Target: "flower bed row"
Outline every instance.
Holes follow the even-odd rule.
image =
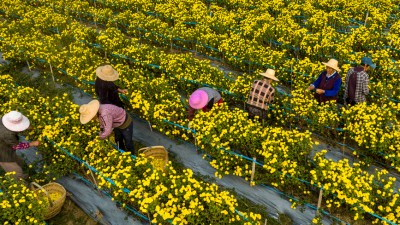
[[[123,48],[124,45],[132,46],[134,44],[120,37],[124,36],[119,31],[111,28],[102,33],[96,38],[93,31],[87,30],[79,32],[75,26],[75,33],[87,32],[91,38],[97,40],[110,51],[114,49],[118,54],[134,58],[138,58],[143,62],[147,62],[152,64],[157,63],[163,68],[175,75],[174,81],[182,90],[187,83],[180,81],[181,77],[187,80],[195,80],[201,83],[211,83],[220,87],[225,87],[230,86],[230,81],[224,85],[218,86],[228,79],[224,79],[221,71],[216,71],[216,69],[209,66],[204,62],[194,60],[189,54],[182,57],[176,55],[158,54],[155,50],[153,54],[149,54],[150,49],[143,44],[143,48]],[[384,114],[386,118],[374,117],[376,121],[373,123],[362,123],[362,118],[368,118],[368,114],[361,113],[362,117],[344,117],[347,127],[344,129],[351,132],[350,138],[356,141],[362,149],[367,149],[369,153],[378,156],[382,153],[392,166],[398,168],[398,152],[396,146],[398,142],[398,137],[393,130],[395,126],[388,127],[388,120],[393,126],[397,123],[392,117],[392,113]],[[279,125],[286,124],[290,121],[293,125],[298,119],[299,115],[303,116],[306,115],[316,127],[316,130],[323,133],[325,127],[338,128],[340,117],[338,115],[342,113],[334,109],[336,107],[328,106],[329,110],[325,110],[320,107],[311,99],[306,100],[308,104],[303,104],[304,99],[293,98],[282,99],[281,105],[287,106],[290,110],[276,110],[271,114],[282,119],[275,123]],[[77,60],[70,58],[70,62],[66,66],[68,74],[72,71],[79,71],[81,74],[90,72],[89,69],[94,70],[95,66],[87,68],[87,64],[83,60],[80,66],[75,63]],[[172,117],[159,112],[159,110],[169,108],[165,106],[157,106],[155,115],[157,120],[164,118],[174,121],[179,121],[183,124],[184,111],[181,111]],[[150,108],[149,102],[142,102],[139,93],[135,92],[135,107],[142,110],[143,114],[148,121],[150,119],[148,110],[153,109],[153,104]],[[374,134],[374,130],[381,126],[383,136],[372,139],[366,138]],[[385,111],[398,110],[398,106],[390,102],[384,106],[389,108]],[[124,82],[131,84],[140,84],[133,86],[138,87],[144,86],[139,81],[126,79]],[[233,91],[243,90],[241,94],[247,93],[249,89],[249,83],[246,87],[240,86]],[[173,105],[175,110],[181,108],[178,98],[175,97],[174,104],[168,104],[169,106]],[[55,61],[52,55],[48,54],[48,58],[37,53],[37,56],[45,58],[48,62]],[[92,74],[89,76],[78,76],[83,80],[93,80]],[[89,58],[93,52],[89,51],[81,50]],[[196,87],[191,88],[184,89],[187,95]],[[149,96],[156,93],[156,91],[146,91]],[[82,43],[78,43],[78,47],[84,47]],[[91,60],[95,62],[101,60],[98,58]],[[171,95],[179,96],[172,91]],[[373,109],[376,105],[367,108]],[[240,79],[234,84],[239,84]],[[214,78],[219,76],[219,80]],[[123,43],[117,45],[114,43]],[[118,62],[125,63],[122,60]],[[352,113],[348,115],[353,115],[356,113]],[[355,127],[353,124],[359,124]],[[64,32],[70,34],[72,32]],[[54,42],[58,42],[57,38]]]
[[[238,137],[240,138],[236,138],[239,140],[241,139],[240,136]],[[126,67],[121,67],[124,68],[128,69]],[[216,146],[215,143],[214,146]],[[75,73],[70,73],[73,74]],[[61,68],[63,68],[62,66]],[[121,69],[123,70],[125,69]],[[170,111],[169,113],[171,113]],[[241,134],[237,134],[239,135]],[[128,73],[127,72],[127,74],[128,74]],[[133,101],[133,103],[134,103],[134,102]],[[211,137],[211,139],[212,139],[212,138]]]
[[[219,190],[217,185],[200,181],[193,176],[193,172],[189,169],[177,172],[170,163],[165,172],[154,170],[146,160],[140,157],[135,160],[127,153],[121,154],[106,142],[95,139],[99,125],[93,122],[87,125],[80,125],[78,106],[71,102],[66,94],[61,98],[55,97],[51,99],[40,96],[39,92],[28,87],[16,86],[9,75],[2,75],[0,86],[0,99],[10,97],[0,110],[0,114],[17,109],[30,118],[31,123],[35,130],[29,132],[28,138],[36,138],[43,143],[39,148],[44,160],[44,167],[40,174],[46,180],[68,174],[79,168],[79,164],[58,147],[67,149],[71,155],[82,159],[99,172],[100,187],[111,189],[114,197],[126,204],[136,206],[142,213],[149,214],[153,223],[170,224],[192,224],[195,220],[206,224],[222,222],[228,224],[260,224],[261,216],[257,213],[236,211],[238,204],[236,199],[228,192]],[[26,210],[25,214],[18,216],[34,216],[33,210]],[[33,199],[21,208],[21,212],[32,203],[36,203]],[[7,195],[11,194],[8,187],[2,191]],[[105,177],[111,179],[115,185],[105,181]],[[19,220],[10,218],[11,224]],[[24,188],[20,187],[20,194],[24,193]],[[19,206],[14,204],[11,208]],[[41,217],[35,217],[38,221]]]
[[[103,1],[90,4],[84,0],[81,5],[79,2],[69,3],[58,2],[49,4],[61,12],[79,18],[98,22],[127,30],[128,34],[152,39],[164,44],[175,43],[186,48],[214,56],[219,56],[232,65],[241,67],[245,71],[274,67],[279,73],[283,82],[296,80],[296,87],[308,85],[313,78],[309,76],[319,72],[324,67],[319,63],[315,63],[315,60],[324,60],[328,57],[336,57],[343,63],[342,67],[343,71],[347,71],[351,65],[360,61],[367,51],[371,54],[380,67],[377,71],[375,80],[371,85],[372,93],[397,99],[398,92],[397,88],[398,80],[393,75],[398,72],[398,66],[394,60],[398,59],[398,50],[392,48],[393,43],[397,43],[399,39],[397,35],[399,23],[395,23],[389,28],[393,30],[387,34],[372,28],[360,27],[350,34],[343,35],[330,27],[325,27],[323,18],[314,19],[323,27],[316,33],[311,33],[294,22],[291,13],[297,10],[292,10],[283,14],[283,18],[276,23],[270,21],[259,17],[251,18],[251,15],[259,15],[246,12],[246,16],[241,14],[237,16],[225,13],[223,8],[212,9],[212,13],[222,15],[211,17],[212,21],[205,21],[197,22],[195,27],[185,25],[185,20],[173,18],[174,24],[169,24],[170,19],[165,19],[171,12],[163,13],[164,7],[158,7],[157,16],[151,13],[138,11],[132,9],[141,8],[140,4],[132,8],[127,8],[130,4],[122,6],[111,1],[107,3]],[[280,46],[292,46],[288,49],[282,48],[275,49],[270,47],[270,37],[262,37],[269,34],[268,30],[274,30],[275,35],[274,42],[278,41]],[[225,31],[221,34],[212,30],[214,23],[218,25],[219,21],[231,21],[223,25],[229,32]],[[303,49],[307,54],[299,58],[298,54],[293,55],[290,49]],[[376,18],[379,13],[375,12],[375,17],[369,17],[369,23],[379,22],[383,16]],[[243,18],[249,17],[249,21],[244,18],[239,27],[233,18]],[[143,10],[150,10],[155,7],[147,4]],[[281,39],[294,38],[296,44]],[[246,37],[246,30],[253,32],[253,36]],[[209,15],[209,11],[195,14],[198,15]],[[206,10],[206,7],[198,7],[199,10]],[[339,21],[340,14],[333,18]],[[245,31],[235,32],[231,31],[237,29]],[[286,31],[276,31],[275,27]],[[292,31],[296,33],[302,33],[297,37]],[[305,80],[305,83],[298,81],[298,79]],[[103,4],[107,8],[99,8]],[[325,12],[316,14],[322,16]],[[117,10],[118,5],[123,8]],[[267,8],[272,6],[268,5],[263,7]],[[66,5],[69,10],[64,10]],[[360,37],[365,37],[361,42]],[[297,9],[303,6],[297,5]],[[331,35],[323,35],[327,32]],[[38,0],[33,3],[38,4]],[[259,24],[264,24],[261,28]]]

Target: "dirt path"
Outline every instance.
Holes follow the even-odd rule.
[[[71,200],[67,197],[67,198],[59,214],[47,222],[50,225],[57,225],[61,224],[68,225],[96,225],[100,223],[94,220],[90,217],[83,211]]]

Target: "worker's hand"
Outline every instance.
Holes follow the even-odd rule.
[[[119,92],[126,95],[127,93],[128,95],[128,90],[126,89],[119,89]]]
[[[319,94],[324,94],[325,92],[325,90],[321,89],[316,89],[316,93]]]
[[[188,127],[190,130],[191,128],[191,122],[189,120]]]
[[[308,92],[309,94],[309,91],[313,90],[313,88],[314,87],[310,86],[309,87],[305,89],[304,94],[305,96]]]
[[[33,141],[29,143],[29,146],[32,147],[36,147],[40,145],[40,142],[36,140],[37,141]]]

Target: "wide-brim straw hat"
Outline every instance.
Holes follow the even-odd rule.
[[[118,72],[114,69],[113,69],[111,65],[104,65],[106,66],[101,66],[96,69],[96,75],[101,79],[105,81],[113,81],[117,80],[119,76]]]
[[[11,111],[3,116],[2,118],[2,122],[3,124],[8,130],[16,132],[20,132],[25,130],[30,126],[30,122],[28,118],[23,115],[22,113],[15,111]]]
[[[279,79],[275,77],[275,71],[272,69],[266,69],[268,70],[264,73],[260,73],[260,75],[262,75],[267,78],[277,81],[279,81]]]
[[[97,100],[93,100],[87,104],[85,104],[81,105],[79,110],[80,114],[80,122],[83,124],[85,124],[92,120],[94,116],[96,116],[100,106],[100,102]]]
[[[322,62],[323,65],[324,63],[324,65],[329,67],[339,72],[341,71],[339,67],[338,66],[338,61],[334,59],[331,59],[327,62]]]
[[[208,101],[208,95],[205,91],[201,90],[195,90],[191,95],[189,99],[189,104],[192,108],[196,109],[200,109],[207,105]]]

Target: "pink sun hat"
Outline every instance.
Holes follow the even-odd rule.
[[[15,111],[11,111],[3,116],[2,118],[2,122],[3,124],[8,130],[16,132],[20,132],[25,130],[29,127],[30,123],[29,119],[23,115],[22,114],[22,113]]]
[[[202,90],[195,90],[191,95],[189,99],[189,104],[192,108],[196,109],[200,109],[204,107],[208,102],[208,96],[206,92]]]

